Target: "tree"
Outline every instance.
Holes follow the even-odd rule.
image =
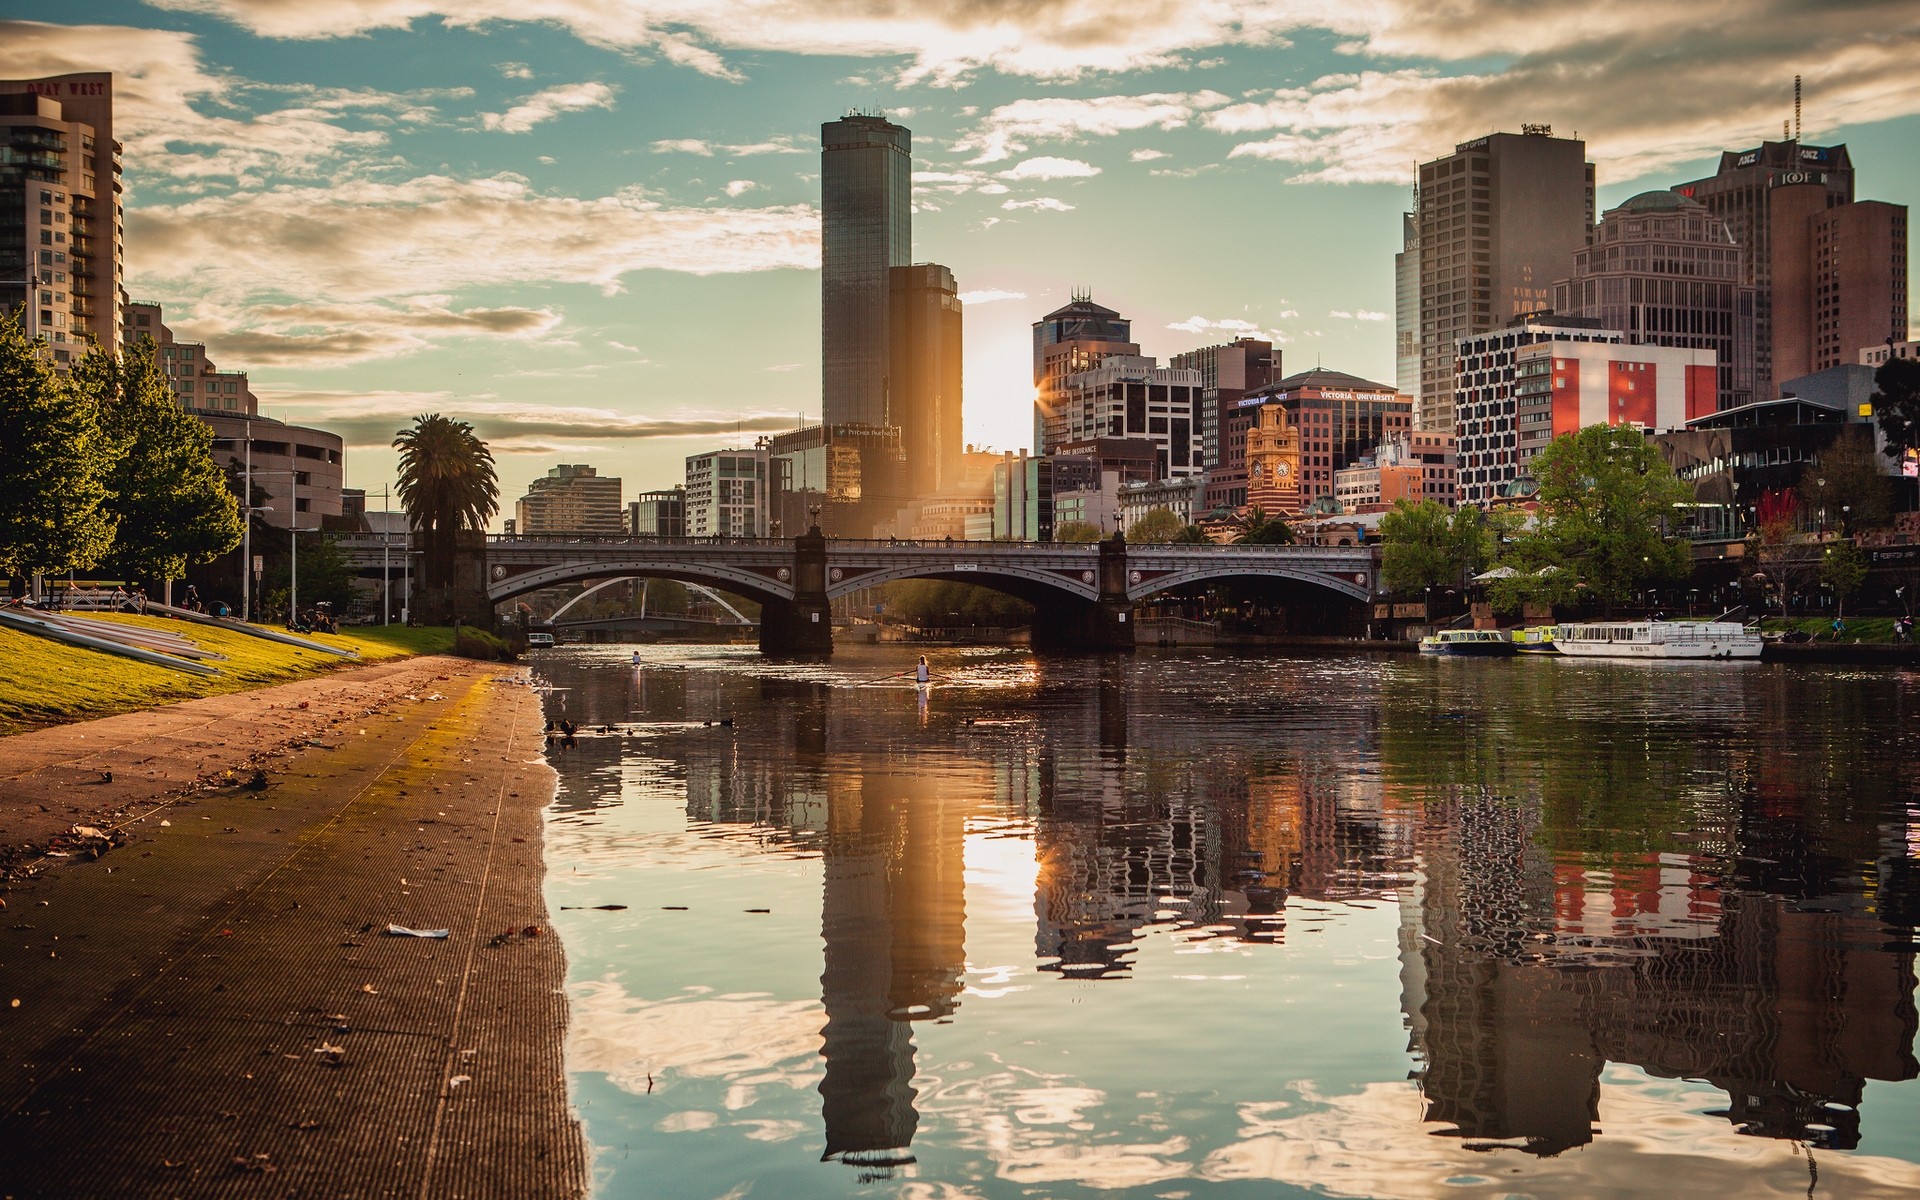
[[[1824,549],[1820,571],[1821,582],[1832,590],[1837,603],[1836,616],[1843,616],[1846,599],[1857,591],[1866,578],[1869,565],[1866,556],[1850,540],[1840,540],[1828,544]]]
[[[1908,449],[1920,448],[1920,360],[1890,357],[1875,373],[1876,391],[1868,398],[1887,441],[1886,454],[1901,459]]]
[[[29,341],[13,317],[0,313],[0,573],[13,581],[17,594],[27,576],[91,568],[109,551],[115,534],[105,477],[109,456],[94,397],[59,378],[45,358],[37,341]]]
[[[1641,432],[1630,426],[1595,425],[1558,437],[1532,462],[1531,472],[1539,484],[1534,525],[1511,541],[1504,563],[1520,574],[1494,590],[1497,605],[1524,598],[1566,601],[1579,589],[1608,606],[1626,601],[1644,587],[1683,581],[1691,571],[1691,547],[1665,533],[1675,521],[1675,506],[1691,501],[1691,489],[1679,479]]]
[[[1184,526],[1171,542],[1178,544],[1201,544],[1210,545],[1215,541],[1206,529],[1196,524],[1189,524]]]
[[[111,497],[108,508],[117,518],[117,535],[110,559],[119,570],[131,578],[158,580],[181,579],[189,565],[211,561],[240,544],[242,528],[238,505],[211,453],[212,429],[180,407],[158,363],[153,339],[144,337],[117,362],[96,345],[75,368],[76,383],[107,389],[99,393],[102,430],[116,454],[106,480]]]
[[[1235,544],[1268,545],[1280,545],[1293,544],[1296,539],[1292,527],[1280,516],[1269,516],[1260,506],[1254,506],[1247,511],[1240,521],[1240,531],[1234,538]]]
[[[1803,470],[1798,489],[1805,504],[1821,517],[1825,527],[1846,526],[1845,533],[1857,528],[1874,528],[1888,523],[1892,511],[1890,479],[1881,471],[1882,457],[1874,452],[1864,427],[1846,426],[1838,439]]]
[[[918,627],[977,626],[1002,627],[1030,624],[1034,613],[1032,605],[1015,597],[976,585],[936,580],[902,580],[883,585],[884,605],[889,615]]]
[[[1102,540],[1103,534],[1098,526],[1085,521],[1069,520],[1061,523],[1055,527],[1053,541],[1057,543],[1093,543]]]
[[[400,451],[397,488],[412,529],[421,538],[423,582],[429,587],[445,587],[454,583],[454,559],[460,532],[481,532],[498,508],[498,484],[492,453],[467,422],[449,419],[438,414],[417,415],[412,426],[397,433],[392,445]]]
[[[1157,508],[1148,512],[1127,529],[1126,536],[1129,542],[1141,544],[1165,544],[1177,541],[1188,526],[1173,511],[1163,508]]]

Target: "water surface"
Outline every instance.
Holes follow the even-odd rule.
[[[572,647],[534,658],[581,737],[550,755],[562,778],[548,831],[549,899],[571,963],[571,1068],[601,1197],[1068,1197],[1913,1195],[1920,1187],[1914,952],[1920,913],[1920,809],[1914,768],[1920,675],[1774,666],[1158,654],[1049,658],[1008,650],[936,649],[930,692],[895,677],[915,656],[897,648],[843,648],[828,665],[775,664],[736,648]]]

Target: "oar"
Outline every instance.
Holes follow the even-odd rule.
[[[859,682],[852,686],[866,686],[905,676],[910,673],[902,671]]]

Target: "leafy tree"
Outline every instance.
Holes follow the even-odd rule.
[[[1178,544],[1213,544],[1214,540],[1206,529],[1196,524],[1190,524],[1184,526],[1171,542]]]
[[[12,317],[0,313],[0,574],[12,580],[18,593],[28,575],[92,568],[109,550],[115,533],[105,478],[110,448],[101,431],[95,398],[60,378]]]
[[[1849,529],[1877,527],[1889,523],[1892,508],[1890,479],[1881,471],[1882,458],[1872,450],[1865,428],[1847,427],[1840,437],[1803,470],[1799,485],[1801,497],[1810,509],[1823,514],[1826,526],[1847,525]]]
[[[1146,513],[1127,530],[1126,537],[1129,542],[1143,544],[1166,544],[1179,540],[1180,536],[1188,527],[1176,514],[1166,508],[1157,508]]]
[[[117,539],[110,558],[119,570],[133,578],[160,580],[182,578],[189,565],[211,561],[240,544],[242,528],[238,505],[211,453],[212,430],[178,404],[158,363],[153,339],[144,337],[117,362],[96,346],[76,368],[76,381],[102,388],[100,407],[102,429],[117,453],[107,476],[111,510],[117,518]]]
[[[1877,371],[1875,376],[1876,390],[1869,399],[1887,441],[1886,453],[1897,458],[1902,457],[1907,449],[1920,447],[1920,359],[1889,358]]]
[[[975,585],[935,580],[903,580],[883,585],[886,613],[910,624],[923,627],[968,626],[1012,626],[1030,624],[1034,611],[1031,605],[1014,597]]]
[[[1843,615],[1846,600],[1859,589],[1866,577],[1869,565],[1866,556],[1849,540],[1838,540],[1827,545],[1822,556],[1820,572],[1821,581],[1833,591],[1837,605],[1836,615]]]
[[[1525,598],[1565,602],[1581,591],[1609,606],[1626,601],[1644,587],[1682,581],[1691,571],[1691,547],[1665,533],[1676,506],[1691,501],[1692,494],[1640,432],[1629,426],[1595,425],[1558,437],[1532,463],[1531,470],[1539,485],[1534,525],[1513,539],[1503,562],[1521,574],[1494,587],[1494,603],[1504,606]]]
[[[1414,502],[1402,499],[1380,521],[1383,580],[1391,591],[1412,592],[1428,587],[1458,584],[1483,561],[1485,532],[1478,508],[1451,510],[1433,500]]]
[[[1296,540],[1292,527],[1280,516],[1269,516],[1260,506],[1254,506],[1247,511],[1240,521],[1240,531],[1234,538],[1235,544],[1270,545],[1280,545],[1293,544]]]
[[[417,416],[412,426],[397,433],[392,445],[400,451],[397,488],[412,529],[421,538],[423,583],[431,588],[451,585],[458,535],[462,532],[483,530],[498,508],[498,484],[492,453],[467,422],[451,420],[436,413]]]
[[[1053,541],[1057,543],[1093,543],[1102,540],[1103,534],[1098,526],[1088,522],[1070,520],[1058,524],[1054,530]]]

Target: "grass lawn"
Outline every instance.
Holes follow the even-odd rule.
[[[1843,642],[1880,643],[1884,644],[1893,642],[1893,617],[1858,618],[1844,618],[1845,630],[1840,639]],[[1766,618],[1762,622],[1763,631],[1801,631],[1821,641],[1831,640],[1831,616],[1819,617]]]
[[[357,650],[358,660],[320,653],[223,629],[153,616],[101,613],[80,615],[163,629],[189,638],[203,648],[227,655],[227,660],[210,662],[221,674],[203,678],[10,630],[0,632],[0,736],[40,725],[101,716],[291,681],[345,666],[417,654],[446,652],[453,643],[452,629],[362,625],[337,635],[309,635],[312,641]]]

